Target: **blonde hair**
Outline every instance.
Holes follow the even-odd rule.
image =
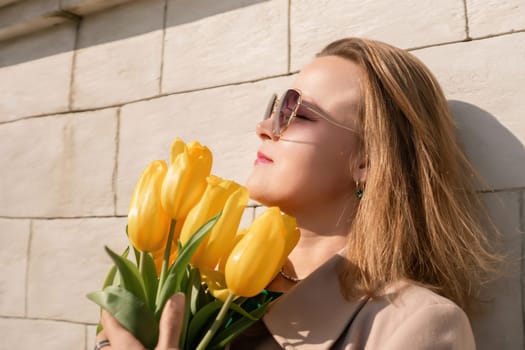
[[[360,151],[368,167],[364,195],[359,204],[348,241],[348,266],[342,278],[347,298],[365,293],[373,296],[381,287],[398,280],[408,279],[425,286],[450,299],[467,311],[476,297],[476,292],[494,268],[497,258],[490,251],[486,233],[490,225],[479,197],[475,189],[477,176],[458,143],[455,134],[455,128],[447,102],[437,81],[426,67],[410,53],[377,41],[349,38],[333,42],[321,51],[317,56],[339,56],[350,60],[360,66],[363,72],[363,95],[359,111],[361,143]]]

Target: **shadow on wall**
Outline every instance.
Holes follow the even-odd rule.
[[[497,247],[506,260],[502,268],[502,276],[487,285],[481,293],[482,308],[479,313],[474,315],[471,319],[478,349],[523,349],[525,345],[523,316],[525,312],[522,281],[523,270],[524,224],[520,215],[523,191],[525,187],[525,148],[521,141],[499,122],[494,116],[474,105],[465,102],[452,100],[449,104],[458,129],[458,135],[467,155],[485,182],[482,196],[494,223],[501,234],[501,242]]]
[[[494,116],[474,105],[462,101],[450,100],[449,105],[455,120],[458,131],[458,136],[463,145],[465,152],[486,183],[486,187],[480,190],[487,191],[505,189],[525,188],[525,149],[523,144],[504,126]]]
[[[16,55],[0,55],[0,67],[13,65],[69,51],[126,39],[132,37],[139,36],[151,32],[196,21],[222,13],[265,2],[270,0],[223,0],[219,1],[199,0],[181,0],[176,3],[176,11],[170,10],[170,6],[175,6],[174,1],[168,0],[168,8],[164,9],[164,1],[159,1],[156,8],[147,2],[127,3],[109,9],[101,13],[90,15],[80,19],[79,26],[81,32],[83,21],[95,21],[99,18],[107,18],[107,16],[115,16],[112,29],[105,26],[94,32],[88,37],[84,36],[79,40],[78,32],[73,46],[70,40],[59,38],[51,45],[44,41],[41,45],[26,45],[18,49]],[[16,42],[23,41],[24,36],[11,39],[0,43],[0,47],[7,47]],[[37,37],[46,33],[56,27],[52,27],[45,30],[27,35]],[[71,23],[58,26],[75,26]],[[165,11],[172,16],[165,15]]]

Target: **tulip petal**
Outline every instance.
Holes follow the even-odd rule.
[[[220,272],[224,273],[227,260],[231,253],[233,249],[247,233],[248,232],[248,228],[244,228],[240,230],[239,230],[235,236],[233,240],[233,244],[231,246],[229,251],[225,252],[225,253],[221,258],[219,262],[218,269]]]
[[[170,217],[178,221],[185,218],[190,210],[198,202],[206,187],[206,178],[210,173],[212,165],[212,155],[209,149],[197,142],[191,142],[186,145],[178,137],[173,144],[170,157],[170,166],[166,178],[162,187],[162,205]]]
[[[225,204],[230,195],[241,186],[234,182],[221,179],[222,178],[212,175],[211,175],[206,178],[208,184],[202,196],[197,204],[189,212],[181,232],[180,240],[183,244],[189,240],[191,236],[196,230],[199,227],[210,218],[216,215],[219,211],[223,210]],[[198,256],[199,252],[195,255]]]
[[[187,151],[187,147],[183,141],[178,137],[174,140],[174,141],[171,146],[170,155],[170,165],[172,165],[177,157],[181,154]]]
[[[190,163],[187,151],[184,152],[179,154],[172,162],[168,170],[161,189],[161,204],[164,209],[172,219],[178,220],[183,217],[179,211],[184,199],[186,190],[191,177]]]
[[[206,284],[211,294],[216,298],[224,302],[227,298],[229,294],[226,284],[224,274],[218,271],[210,269],[211,270],[205,269],[199,269],[203,280]]]
[[[275,272],[274,273],[275,275],[279,272],[280,268],[284,265],[288,256],[297,244],[300,238],[300,232],[296,225],[296,219],[288,215],[281,213],[281,218],[285,227],[283,234],[285,238],[285,249],[283,255],[279,264]]]
[[[221,218],[214,227],[212,231],[200,248],[200,252],[193,261],[199,268],[214,269],[217,265],[223,256],[230,253],[234,245],[236,232],[249,199],[248,192],[245,187],[239,186],[226,200]]]
[[[157,160],[152,162],[143,172],[134,190],[130,204],[128,215],[128,225],[127,230],[130,241],[135,248],[142,251],[152,252],[160,249],[165,243],[168,232],[170,219],[161,206],[161,187],[167,171],[167,166],[165,162]]]
[[[225,273],[228,289],[236,295],[241,296],[250,297],[256,295],[262,291],[275,276],[275,272],[278,268],[285,250],[285,238],[282,233],[285,228],[278,208],[274,207],[269,209],[260,216],[254,220],[245,236],[241,240],[235,247],[231,253],[226,263]]]

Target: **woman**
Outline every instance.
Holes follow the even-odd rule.
[[[250,329],[231,346],[235,349],[474,349],[475,345],[466,312],[470,311],[478,289],[495,260],[488,250],[482,223],[483,212],[472,181],[474,172],[458,145],[447,103],[437,82],[424,65],[407,52],[376,41],[350,38],[331,43],[299,73],[292,88],[285,93],[278,103],[273,103],[263,121],[257,125],[257,134],[262,141],[256,162],[247,184],[251,197],[265,205],[275,205],[296,218],[301,232],[301,239],[281,271],[267,289],[285,292],[272,306],[261,322]],[[163,316],[159,349],[176,348],[183,297],[177,295],[170,302]],[[112,344],[109,348],[133,349],[129,342],[134,340],[106,313],[102,320],[105,330],[97,339],[109,339]]]

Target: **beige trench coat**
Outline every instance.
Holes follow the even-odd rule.
[[[345,259],[340,255],[335,256],[287,293],[280,297],[271,307],[268,313],[262,319],[269,333],[263,329],[262,336],[253,337],[241,346],[231,346],[235,349],[242,348],[258,350],[286,349],[311,350],[330,349],[343,350],[372,349],[404,350],[411,349],[452,349],[465,350],[476,349],[469,320],[463,311],[451,301],[417,285],[406,282],[400,282],[388,288],[376,298],[365,298],[352,302],[346,301],[339,290],[338,271]]]

